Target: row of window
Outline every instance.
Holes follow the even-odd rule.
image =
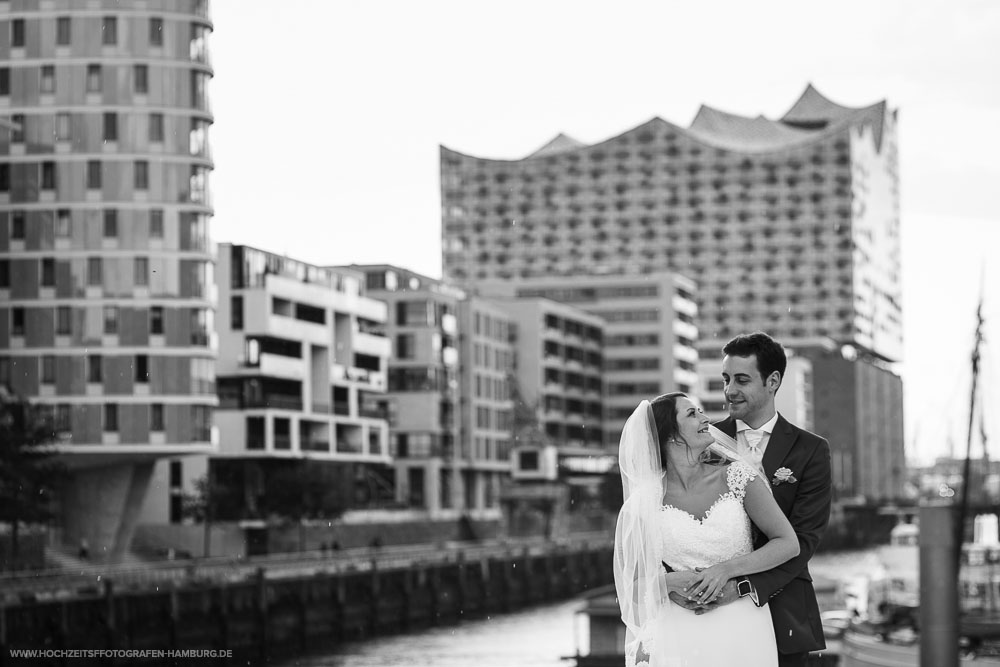
[[[210,75],[201,71],[192,71],[187,73],[189,80],[189,91],[188,102],[193,109],[205,109],[207,105],[207,83]],[[111,66],[94,63],[86,65],[85,90],[86,94],[101,94],[104,90],[106,81],[117,82],[113,76],[105,76],[105,68],[114,71]],[[144,64],[131,65],[131,90],[137,95],[147,95],[150,91],[149,66]],[[43,65],[39,67],[38,90],[43,95],[56,95],[58,78],[55,65]],[[13,87],[10,67],[2,67],[0,71],[0,97],[11,97]],[[178,101],[175,94],[171,100],[175,105]],[[165,83],[167,88],[173,88],[172,84]],[[174,72],[178,76],[182,76],[182,72]]]
[[[496,348],[488,344],[473,343],[472,347],[473,351],[473,366],[505,372],[509,371],[512,367],[513,363],[513,352],[507,349]]]
[[[50,422],[57,433],[69,433],[72,429],[72,417],[73,405],[67,404],[35,404],[41,412],[42,419]],[[166,422],[164,404],[160,403],[144,405],[134,405],[130,407],[148,410],[148,424],[150,432],[164,432]],[[119,428],[119,421],[120,405],[113,403],[107,403],[102,406],[102,431],[107,432],[117,432]],[[207,433],[203,440],[209,440]]]
[[[474,323],[473,327],[475,335],[482,335],[497,341],[504,342],[509,341],[511,323],[498,316],[491,317],[490,315],[477,312],[474,315]]]
[[[108,356],[96,354],[89,354],[84,357],[84,377],[87,384],[103,384],[105,380],[120,381],[123,359],[131,369],[132,380],[137,384],[150,384],[151,357],[145,354]],[[43,355],[37,358],[39,383],[43,385],[52,385],[69,386],[69,381],[76,379],[71,368],[65,364],[74,360],[54,355]],[[202,395],[215,393],[214,378],[214,362],[210,359],[193,359],[185,363],[190,370],[191,385],[184,387],[193,393]],[[26,373],[25,364],[35,362],[36,358],[15,358],[0,356],[0,384],[9,384],[15,371],[20,374]],[[173,358],[153,357],[158,362],[169,361]]]
[[[106,46],[114,46],[118,44],[118,18],[114,16],[103,16],[100,21],[101,45]],[[56,17],[56,45],[61,46],[67,46],[72,44],[73,24],[73,17],[65,16]],[[150,46],[159,47],[163,46],[164,32],[164,21],[162,17],[149,17],[148,22],[148,41]],[[15,18],[10,21],[10,47],[15,48],[22,48],[26,46],[25,18]],[[192,24],[192,33],[199,32],[205,28],[198,24]]]
[[[102,214],[102,237],[106,239],[113,239],[119,237],[119,211],[115,209],[103,209]],[[25,211],[21,209],[11,211],[9,239],[16,241],[25,239],[26,229],[26,220]],[[60,238],[70,237],[69,231],[71,214],[69,209],[59,209],[56,216],[55,237]],[[149,226],[151,238],[163,238],[163,209],[154,209],[150,211]]]
[[[477,398],[484,398],[489,400],[502,401],[506,401],[511,400],[511,393],[509,383],[503,378],[486,376],[476,373],[474,376],[474,396]]]
[[[74,311],[82,311],[83,317],[77,320],[84,333],[91,337],[99,337],[103,335],[117,335],[122,333],[122,312],[127,309],[116,306],[90,307],[77,310],[70,306],[58,306],[53,309],[18,307],[10,308],[10,336],[21,337],[26,335],[28,318],[31,311],[49,311],[47,319],[53,322],[54,336],[71,336],[74,332]],[[193,345],[207,345],[209,326],[211,319],[207,310],[198,308],[187,308],[183,309],[170,309],[174,318],[177,310],[187,310],[189,343]],[[147,323],[149,335],[162,336],[166,334],[165,325],[166,308],[162,306],[150,306],[148,310]]]
[[[209,168],[198,165],[191,165],[187,191],[180,194],[189,201],[197,203],[207,203]],[[35,179],[41,191],[52,192],[60,189],[57,165],[56,161],[44,161],[37,165],[38,172]],[[132,184],[134,189],[138,191],[148,190],[150,186],[148,160],[133,161],[132,169],[133,173]],[[100,189],[103,183],[102,172],[102,161],[87,161],[85,183],[88,190]],[[7,193],[11,191],[11,165],[3,162],[0,166],[0,192]]]
[[[472,454],[473,458],[481,460],[508,461],[510,457],[510,443],[509,439],[497,438],[476,437],[473,439],[474,447]]]
[[[9,135],[11,145],[24,144],[32,135],[36,122],[42,132],[51,132],[56,142],[68,142],[73,140],[74,127],[78,125],[77,121],[84,120],[93,114],[63,112],[53,114],[11,114],[10,119],[14,126]],[[193,117],[188,120],[189,154],[193,156],[206,156],[208,143],[207,135],[209,124],[205,119]],[[162,144],[165,139],[165,114],[161,112],[151,112],[145,115],[146,136],[151,144]],[[101,139],[105,142],[117,142],[121,133],[120,113],[114,112],[103,112],[101,118]],[[130,112],[125,116],[135,118],[137,114]],[[89,136],[86,131],[83,136]]]
[[[113,257],[86,257],[84,284],[89,287],[104,287],[106,277],[114,284],[119,286],[130,268],[128,279],[133,287],[150,287],[150,276],[156,272],[150,269],[150,258],[143,256],[129,258]],[[199,297],[206,295],[206,286],[209,270],[207,262],[181,261],[180,265],[181,281],[181,296]],[[40,287],[57,287],[57,278],[60,274],[60,267],[68,267],[71,275],[74,260],[48,257],[38,259],[38,274]],[[9,289],[11,285],[11,260],[0,259],[0,289]],[[162,293],[166,285],[160,281],[156,293]],[[163,269],[166,262],[160,259],[159,264]],[[18,260],[18,264],[23,266],[25,260]],[[162,281],[166,276],[157,276]]]
[[[502,431],[510,431],[513,425],[513,419],[511,411],[507,410],[498,409],[482,406],[475,408],[475,428]]]

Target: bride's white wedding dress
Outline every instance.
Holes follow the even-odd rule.
[[[699,616],[671,602],[663,605],[654,626],[655,645],[650,653],[650,667],[727,667],[772,667],[777,665],[777,652],[772,621],[767,605],[758,608],[749,597],[744,597]],[[701,520],[674,506],[663,507],[659,517],[662,534],[660,549],[662,560],[676,570],[690,570],[707,567],[753,550],[751,523],[743,505],[746,485],[757,473],[745,464],[737,462],[729,465],[727,473],[728,492],[720,496]]]

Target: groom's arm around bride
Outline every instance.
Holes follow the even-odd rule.
[[[785,374],[786,360],[782,346],[762,332],[736,337],[724,347],[723,376],[731,416],[715,426],[746,447],[753,432],[763,451],[761,462],[779,506],[789,520],[799,542],[799,555],[770,570],[728,581],[718,601],[705,605],[698,605],[678,595],[671,595],[672,601],[698,613],[706,613],[741,596],[749,596],[759,606],[768,603],[783,664],[798,664],[808,652],[825,648],[818,606],[808,565],[829,522],[832,496],[832,482],[829,444],[825,439],[791,424],[776,412],[774,400]],[[759,549],[767,538],[759,538],[754,546]]]

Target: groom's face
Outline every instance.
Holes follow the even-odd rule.
[[[769,391],[759,371],[756,356],[742,357],[728,355],[724,357],[722,373],[725,385],[725,393],[732,417],[743,421],[756,429],[768,420],[773,412],[773,392]]]

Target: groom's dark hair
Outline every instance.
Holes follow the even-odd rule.
[[[740,334],[728,342],[722,349],[723,355],[744,357],[755,356],[759,372],[764,382],[774,371],[778,371],[782,381],[785,374],[787,363],[786,355],[783,346],[764,332],[758,331],[748,334]]]

